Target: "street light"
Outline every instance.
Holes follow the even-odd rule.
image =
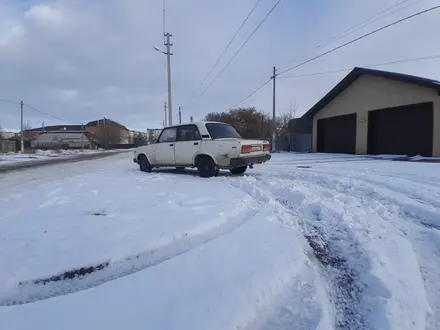
[[[157,51],[162,53],[166,55],[166,51],[165,53],[163,50],[156,46],[154,46],[154,49]]]
[[[154,45],[154,49],[159,52],[167,56],[167,62],[168,84],[168,108],[169,120],[168,120],[170,127],[172,124],[172,101],[171,80],[171,55],[172,55],[170,47],[171,49],[172,44],[170,41],[170,37],[172,36],[169,32],[164,35],[166,38],[165,47],[166,45],[166,51],[164,51],[158,47]]]

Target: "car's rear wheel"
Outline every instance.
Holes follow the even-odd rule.
[[[215,175],[216,167],[216,165],[211,157],[207,156],[205,156],[199,160],[197,168],[198,168],[199,176],[202,177],[206,178],[211,177]]]
[[[231,174],[236,175],[243,174],[247,170],[247,166],[240,166],[242,167],[237,167],[230,169]]]
[[[152,171],[152,167],[147,158],[145,155],[140,155],[138,159],[138,160],[140,171],[144,172],[148,172],[148,173]]]

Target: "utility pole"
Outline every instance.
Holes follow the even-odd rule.
[[[24,115],[23,113],[24,105],[23,101],[20,102],[21,114],[21,151],[23,154],[24,150]]]
[[[171,80],[171,55],[173,55],[171,52],[171,46],[174,46],[173,45],[170,40],[171,36],[173,35],[169,33],[165,33],[166,40],[165,44],[166,48],[167,62],[168,83],[168,111],[169,115],[168,122],[171,127],[172,123],[172,99]]]
[[[104,134],[104,136],[105,148],[108,149],[108,139],[107,130],[106,123],[106,119],[104,116],[103,120]]]
[[[84,135],[84,123],[82,123],[82,129],[81,134],[82,132],[81,137],[81,150],[83,153],[84,149],[84,143],[83,139]]]
[[[181,108],[179,105],[179,124],[181,124]]]
[[[270,78],[273,79],[273,109],[272,128],[272,152],[275,152],[276,150],[276,68],[274,65],[273,70],[273,76]]]
[[[168,126],[167,125],[167,102],[164,102],[164,127]]]

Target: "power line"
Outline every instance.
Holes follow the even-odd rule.
[[[229,61],[214,79],[200,95],[200,96],[204,94],[213,84],[221,75],[240,52],[252,37],[258,30],[263,24],[266,20],[281,2],[283,0],[278,0],[277,2],[272,8],[266,15],[263,19],[252,32],[250,35],[241,46]]]
[[[33,110],[41,114],[43,114],[54,119],[64,122],[68,122],[66,120],[56,116],[54,116],[48,113],[38,109],[34,107],[29,105],[29,104],[24,103],[24,106]]]
[[[387,8],[374,15],[373,15],[357,24],[347,29],[342,32],[337,36],[330,39],[321,44],[316,48],[321,48],[338,40],[345,36],[357,31],[362,28],[367,26],[396,12],[404,9],[408,7],[424,0],[419,0],[414,3],[409,4],[403,8],[399,8],[392,12],[382,17],[378,17],[397,7],[406,3],[412,0],[404,0]],[[370,23],[369,21],[373,19]]]
[[[440,5],[421,11],[393,22],[370,32],[345,43],[332,49],[320,54],[300,63],[289,68],[277,74],[279,75],[283,74],[294,69],[304,65],[313,61],[317,59],[325,56],[333,52],[353,43],[383,30],[387,28],[415,17],[440,8]]]
[[[420,15],[434,10],[440,8],[440,5],[439,5],[406,17],[382,27],[372,31],[366,34],[341,45],[321,54],[314,57],[299,64],[285,70],[277,74],[277,76],[281,75],[298,67],[304,65],[313,61],[330,53],[362,39],[373,34],[404,21]],[[270,79],[253,91],[242,100],[238,102],[228,109],[229,110],[235,107],[243,102],[252,96],[260,90],[272,80]],[[413,60],[420,60],[434,58],[439,56],[431,56],[429,57],[397,61],[379,64],[374,65],[383,65],[397,63],[407,62]],[[333,71],[329,71],[321,73],[309,74],[312,75],[322,74],[346,71],[348,70],[335,70]],[[290,78],[288,77],[279,77],[282,78]],[[304,74],[299,76],[305,76]]]
[[[254,90],[243,99],[235,104],[229,108],[227,109],[230,110],[234,108],[245,101],[251,97],[259,91],[268,84],[271,80],[272,79],[268,79],[267,81],[256,89]]]
[[[262,0],[257,0],[247,15],[244,20],[227,45],[211,69],[201,82],[197,88],[192,94],[190,100],[194,97],[199,90],[206,81],[218,64],[235,39],[247,21],[258,5],[261,1]]]
[[[385,13],[394,8],[404,4],[411,0],[403,0],[398,3],[391,6],[374,15],[373,15],[357,24],[345,30],[338,35],[331,38],[326,41],[315,47],[314,50],[317,50],[325,46],[332,44],[336,41],[357,31],[372,24],[377,21],[389,16],[397,12],[415,4],[426,0],[419,0],[413,3],[411,3],[401,8],[399,8],[381,17],[376,17]],[[376,18],[376,19],[368,23],[372,19]]]
[[[28,104],[24,103],[23,104],[24,106],[39,113],[60,121],[67,122],[66,120],[56,116],[54,116],[48,113],[38,109]],[[20,105],[21,103],[22,102],[8,100],[2,99],[0,99],[0,102],[12,104],[16,104]]]
[[[1,99],[0,98],[0,102],[4,103],[15,104],[20,104],[20,102],[7,100]]]
[[[439,59],[440,61],[440,55],[436,55],[432,56],[416,58],[401,60],[375,64],[362,66],[362,67],[369,68],[379,66],[402,63],[418,61],[426,60],[431,59]],[[326,71],[307,74],[296,75],[279,77],[277,78],[282,79],[297,78],[304,77],[321,75],[337,73],[348,71],[352,70],[352,68],[345,68],[347,69],[342,69]]]

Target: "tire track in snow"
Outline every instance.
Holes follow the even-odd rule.
[[[289,200],[279,194],[274,190],[266,190],[275,186],[281,187],[283,182],[274,182],[260,180],[248,176],[239,182],[231,181],[231,185],[242,189],[258,200],[270,204],[278,204],[278,208],[287,211],[295,220],[281,220],[282,224],[289,227],[300,227],[313,252],[315,258],[320,266],[321,278],[330,279],[327,284],[327,289],[336,314],[334,329],[365,329],[365,324],[363,317],[364,312],[359,305],[363,289],[358,277],[358,270],[352,267],[348,260],[342,254],[338,246],[334,243],[335,239],[329,230],[324,230],[318,223],[325,223],[327,218],[336,216],[329,207],[324,210],[311,210],[307,207],[301,207],[298,211],[298,205],[306,199],[306,195],[297,193],[291,199],[298,201],[295,205]],[[368,264],[359,248],[355,239],[351,236],[349,228],[345,228],[340,233],[349,244],[352,253],[357,260],[364,260],[363,265]]]
[[[419,201],[404,194],[398,186],[394,191],[392,185],[383,186],[373,180],[369,180],[362,177],[346,177],[334,172],[317,170],[309,170],[286,176],[309,183],[314,181],[329,186],[337,186],[338,191],[358,198],[363,201],[364,207],[370,207],[376,210],[386,223],[401,231],[410,241],[414,247],[418,256],[417,261],[420,268],[425,286],[425,290],[434,313],[428,313],[426,329],[440,329],[440,286],[437,281],[440,276],[440,263],[438,258],[440,254],[440,234],[438,225],[440,221],[440,210],[428,202]],[[376,188],[376,191],[369,189],[365,184]],[[388,193],[395,194],[391,198]]]
[[[291,170],[277,171],[271,176],[279,176],[276,172],[284,172],[283,177],[289,178],[293,180],[301,180],[309,182],[311,180],[316,184],[324,184],[333,188],[337,191],[349,194],[356,192],[358,197],[362,198],[366,196],[378,198],[372,198],[376,205],[378,200],[385,201],[387,205],[379,204],[388,207],[392,205],[393,211],[398,209],[402,216],[413,219],[414,224],[434,229],[440,229],[440,192],[430,191],[438,196],[438,199],[423,195],[410,189],[398,187],[380,180],[374,180],[363,177],[364,174],[352,175],[334,171],[325,169],[312,169],[306,168],[306,171],[298,171],[293,174]],[[383,192],[376,191],[378,189],[382,190]],[[410,183],[413,181],[405,179]],[[420,183],[415,183],[415,185],[420,185]],[[256,177],[259,177],[257,173]]]
[[[416,192],[410,189],[404,189],[398,186],[354,175],[345,175],[341,178],[340,173],[336,172],[320,170],[307,170],[307,172],[296,173],[295,180],[302,176],[309,177],[316,174],[320,181],[324,180],[329,184],[333,186],[338,185],[339,190],[347,194],[354,194],[359,197],[364,198],[366,195],[376,205],[376,209],[383,207],[379,212],[384,213],[384,210],[390,210],[394,213],[399,213],[408,223],[408,219],[413,220],[408,224],[439,231],[440,229],[440,193],[437,198],[432,198],[428,196],[423,196]],[[402,228],[402,224],[394,222],[398,228]]]
[[[251,199],[243,202],[244,209],[230,218],[226,218],[222,223],[215,223],[214,227],[196,228],[176,237],[169,243],[123,259],[114,261],[110,260],[96,265],[87,265],[81,268],[45,278],[23,281],[14,287],[0,288],[0,306],[19,305],[35,302],[92,288],[131,274],[153,267],[190,251],[220,237],[230,233],[245,223],[258,213],[258,209]]]
[[[402,199],[407,199],[409,198],[421,204],[429,205],[433,207],[432,209],[436,214],[440,213],[440,186],[431,183],[421,182],[414,178],[402,177],[398,175],[390,175],[367,172],[368,177],[365,176],[366,173],[357,173],[352,171],[348,173],[344,173],[344,178],[351,179],[367,183],[369,185],[383,189],[385,188],[389,191],[400,195],[392,199],[396,202]],[[306,171],[313,173],[340,178],[340,173],[331,169],[319,169],[313,168]],[[393,178],[392,182],[385,181],[385,179],[389,178]],[[411,188],[405,187],[407,183],[411,184]],[[410,204],[414,205],[415,204],[406,202],[401,204],[406,205]],[[390,199],[389,194],[386,194],[387,198]],[[429,195],[423,193],[428,191]],[[436,197],[431,197],[430,195],[434,195]],[[403,182],[403,186],[399,184]],[[415,187],[419,189],[414,190]]]
[[[387,236],[387,241],[393,236],[397,238],[396,250],[407,250],[407,256],[401,255],[404,259],[413,259],[410,268],[415,281],[417,276],[423,280],[420,286],[425,288],[421,294],[410,292],[417,297],[419,302],[409,300],[404,296],[405,291],[399,299],[410,314],[412,306],[419,306],[419,316],[415,323],[420,324],[426,324],[426,329],[440,329],[440,287],[438,283],[440,276],[440,264],[438,260],[440,253],[440,233],[435,229],[430,229],[420,222],[425,221],[437,223],[440,216],[437,212],[427,209],[426,203],[419,203],[406,195],[392,190],[391,187],[384,187],[363,178],[348,178],[341,172],[307,170],[280,174],[273,176],[282,178],[283,182],[290,181],[297,186],[302,186],[306,190],[314,186],[321,186],[322,194],[330,196],[334,194],[342,196],[347,201],[354,198],[360,203],[359,207],[368,211],[366,220],[362,225],[369,236],[375,232],[370,227],[377,222],[378,228],[374,230],[379,232],[372,239],[380,238],[379,243]],[[418,286],[412,283],[411,275],[398,277],[400,275],[395,273],[397,283],[404,281],[409,291]],[[434,315],[427,304],[426,297],[434,310]],[[399,239],[398,231],[408,243]],[[377,255],[381,260],[387,260],[386,256]],[[419,258],[414,256],[414,247]],[[408,318],[407,323],[412,322]]]

